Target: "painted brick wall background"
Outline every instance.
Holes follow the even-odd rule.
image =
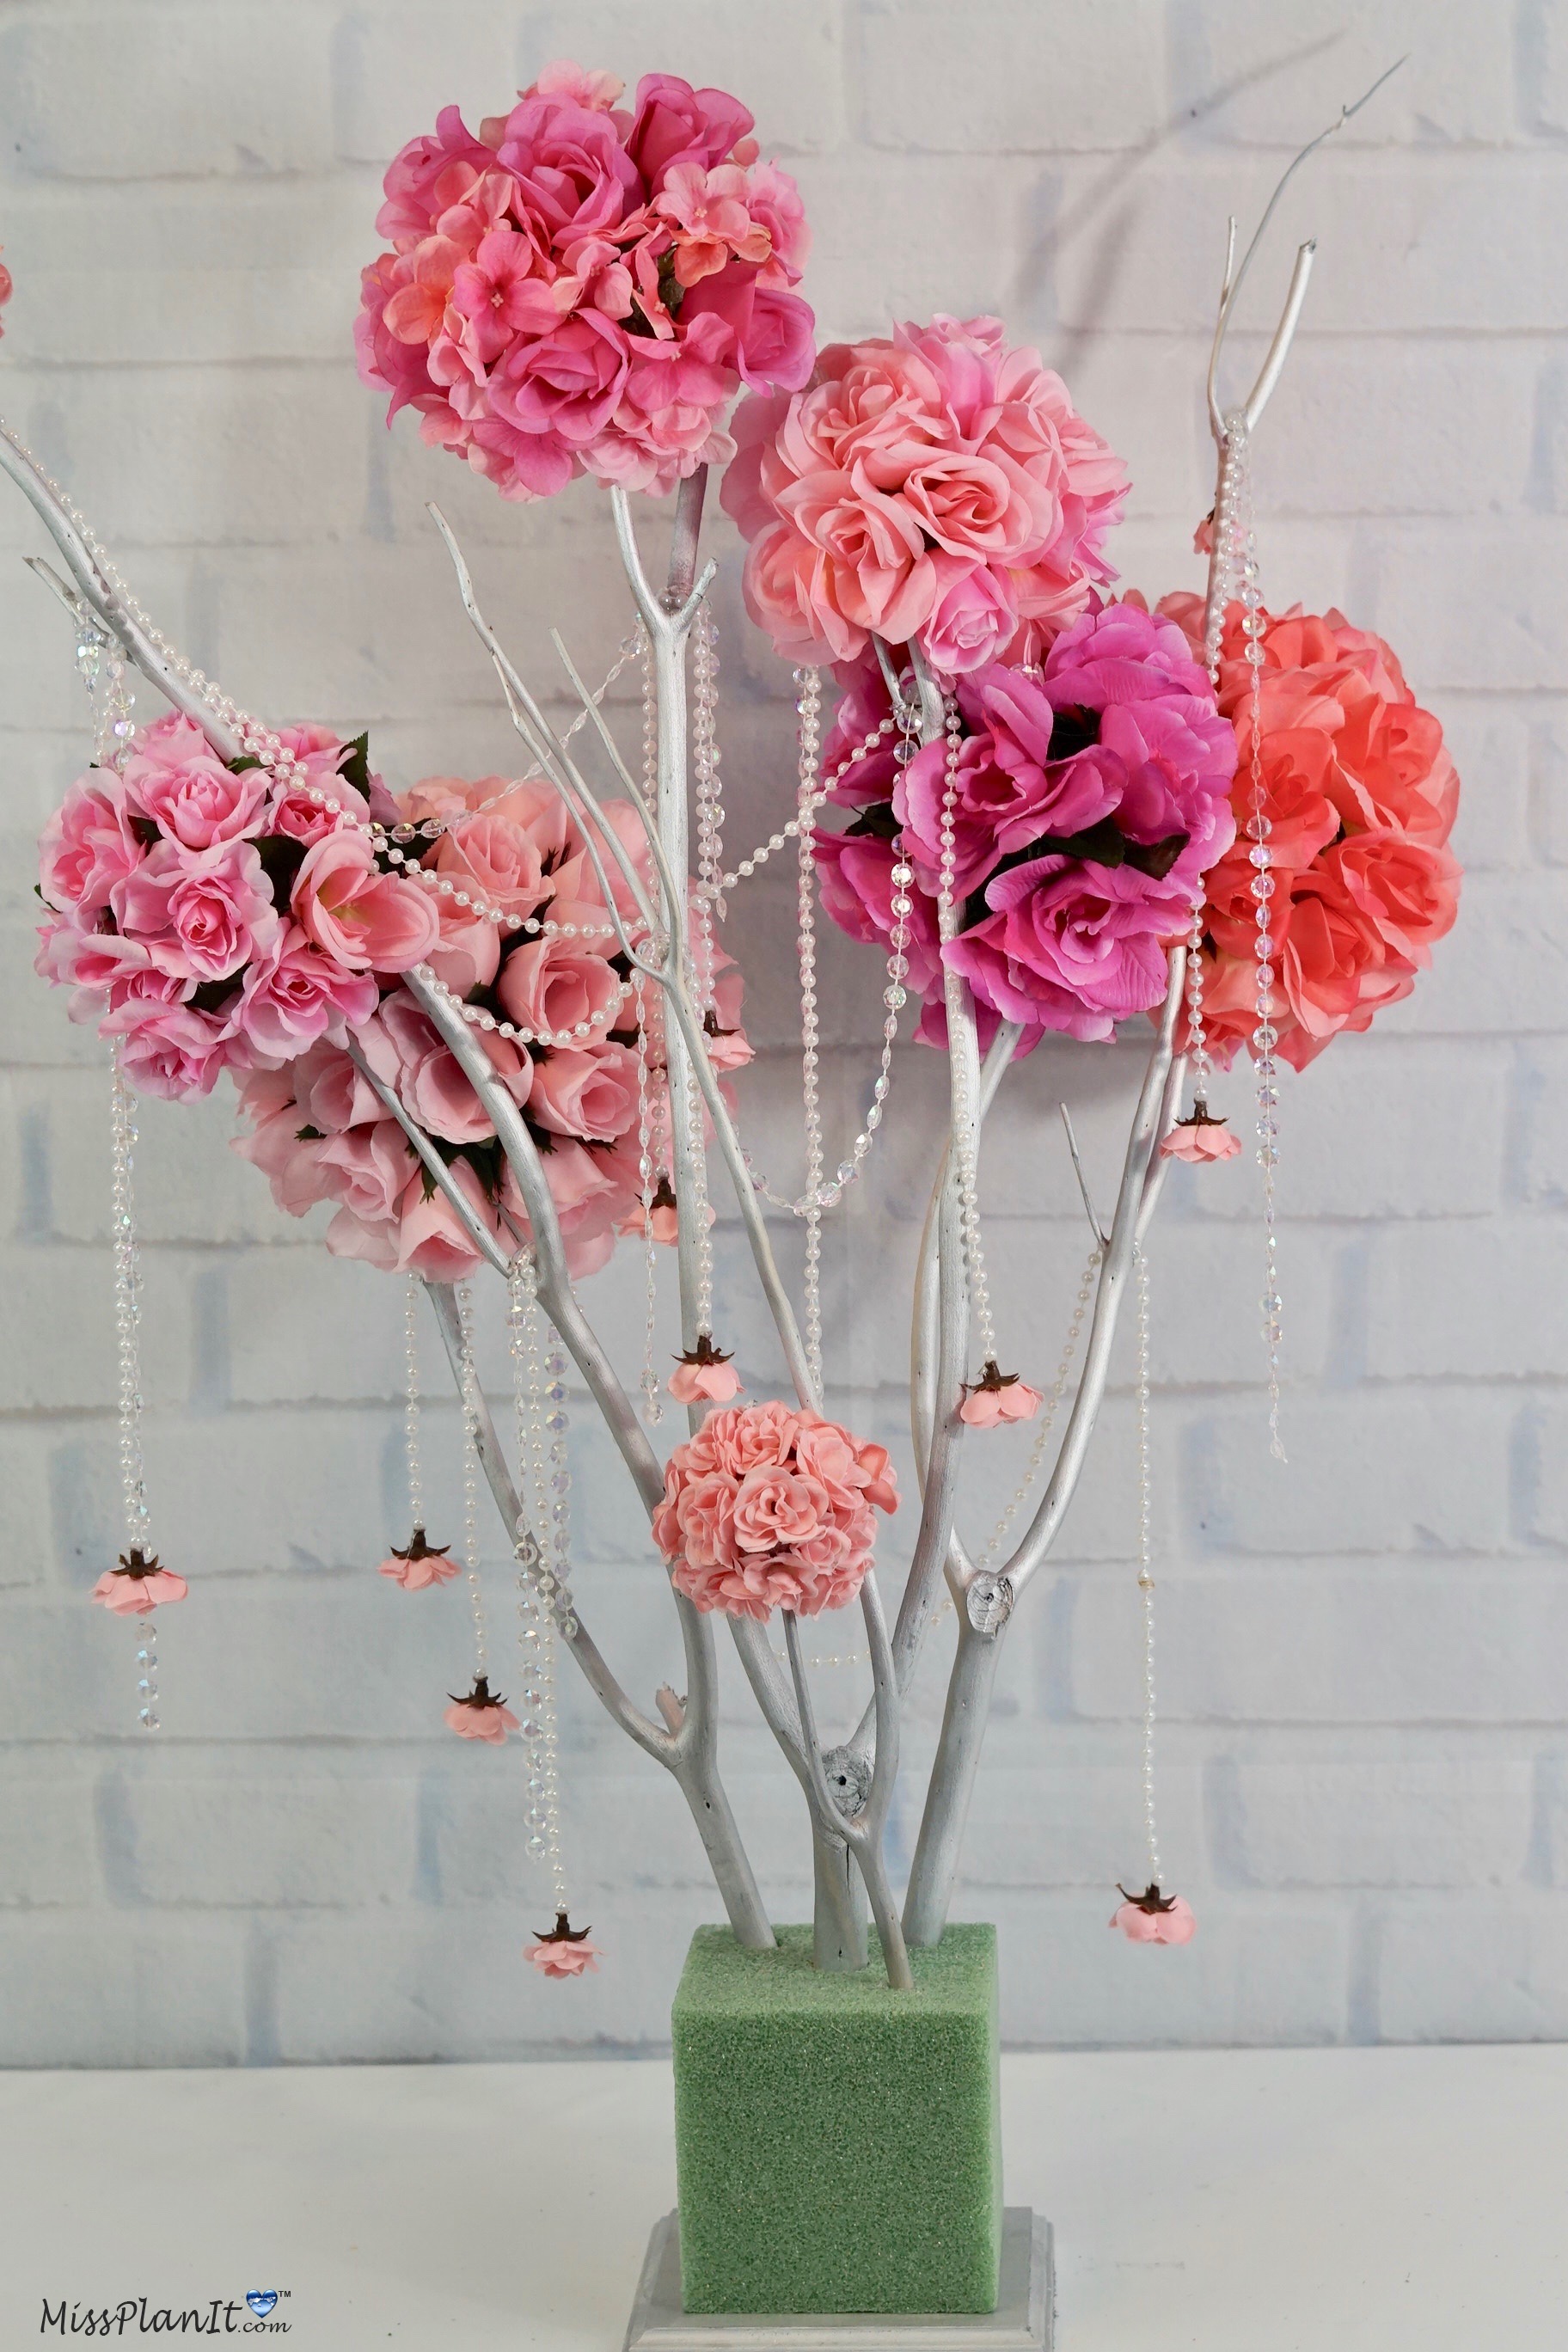
[[[515,762],[422,502],[438,496],[468,545],[504,637],[537,676],[548,622],[605,667],[626,623],[604,501],[588,484],[531,511],[424,449],[406,418],[389,436],[349,354],[384,161],[439,104],[500,108],[542,62],[660,66],[741,91],[800,179],[817,233],[808,289],[825,336],[885,330],[889,316],[995,308],[1064,374],[1131,464],[1119,561],[1152,593],[1198,583],[1189,547],[1213,485],[1201,385],[1228,210],[1253,218],[1289,152],[1405,48],[1403,76],[1295,184],[1233,354],[1237,383],[1260,349],[1302,236],[1321,241],[1302,334],[1257,448],[1268,593],[1387,632],[1447,730],[1465,781],[1461,922],[1427,982],[1368,1038],[1343,1041],[1285,1097],[1283,1238],[1290,1467],[1268,1460],[1258,1389],[1257,1170],[1178,1172],[1153,1246],[1163,1808],[1170,1876],[1195,1901],[1202,1931],[1188,1951],[1124,1948],[1106,1934],[1110,1882],[1140,1867],[1131,1399],[1124,1356],[1092,1472],[1009,1649],[967,1854],[962,1908],[1002,1924],[1006,2032],[1020,2043],[1409,2041],[1568,2034],[1568,7],[1551,0],[0,0],[0,233],[18,289],[0,353],[0,406],[92,517],[172,633],[251,709],[369,728],[395,782]],[[226,1149],[231,1105],[147,1107],[142,1148],[151,1471],[159,1533],[194,1596],[165,1621],[164,1712],[155,1744],[133,1732],[132,1637],[84,1595],[115,1547],[104,1053],[31,973],[29,840],[84,756],[68,633],[18,559],[43,547],[19,498],[0,499],[0,2061],[178,2063],[503,2054],[658,2042],[690,1927],[714,1913],[676,1792],[569,1691],[568,1825],[575,1892],[608,1955],[603,1974],[570,1988],[543,1986],[520,1961],[546,1914],[524,1853],[516,1755],[468,1752],[439,1727],[468,1653],[461,1590],[407,1598],[370,1566],[403,1525],[395,1395],[399,1288],[285,1220]],[[1084,1234],[1054,1106],[1071,1103],[1107,1193],[1139,1066],[1137,1045],[1041,1052],[1003,1097],[984,1176],[1009,1353],[1048,1374],[1079,1277]],[[905,1297],[937,1108],[934,1059],[900,1055],[893,1111],[826,1258],[836,1407],[901,1447]],[[615,1465],[585,1426],[576,1457],[581,1590],[600,1638],[644,1698],[678,1663],[668,1606]],[[792,786],[788,677],[745,625],[721,524],[726,773],[732,834],[754,838],[779,822]],[[756,883],[743,922],[754,1035],[743,1118],[768,1165],[792,1178],[788,877]],[[808,1905],[805,1817],[729,1661],[726,1757],[737,1806],[779,1916]],[[853,1131],[869,1079],[879,985],[863,956],[834,947],[826,986],[832,1138]],[[920,1679],[895,1848],[905,1856],[940,1705],[942,1641]],[[721,1326],[772,1384],[775,1360],[721,1234]],[[636,1263],[589,1286],[633,1373],[640,1340]],[[433,1516],[451,1531],[456,1431],[431,1410]],[[1018,1465],[993,1451],[969,1517],[982,1531]],[[822,1677],[829,1722],[848,1722],[853,1672]],[[493,1549],[489,1582],[500,1655],[510,1588]]]

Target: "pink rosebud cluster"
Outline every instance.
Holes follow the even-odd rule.
[[[813,313],[795,291],[810,242],[795,183],[776,166],[758,162],[751,114],[732,97],[662,74],[644,78],[632,110],[620,110],[621,82],[563,62],[547,68],[507,116],[485,120],[475,138],[454,106],[440,111],[436,131],[409,142],[388,168],[377,228],[393,247],[365,270],[355,336],[362,380],[392,394],[388,419],[405,404],[420,412],[425,440],[459,455],[512,499],[551,496],[580,474],[661,496],[704,462],[724,463],[734,448],[720,420],[739,384],[787,391],[805,383],[813,362]]]
[[[1235,736],[1177,625],[1131,604],[1097,604],[1057,637],[1037,672],[993,664],[958,679],[956,693],[963,730],[957,763],[953,831],[957,931],[945,954],[972,986],[987,1039],[1001,1019],[1023,1024],[1026,1051],[1048,1029],[1086,1040],[1110,1038],[1116,1024],[1160,1002],[1166,985],[1165,944],[1186,931],[1201,876],[1230,847],[1236,827],[1228,796],[1237,760]],[[889,750],[854,763],[833,796],[857,812],[847,830],[815,836],[825,908],[850,936],[886,947],[894,925],[892,873],[900,851],[914,871],[908,925],[909,986],[929,999],[919,1033],[930,1043],[945,1038],[937,908],[948,752],[941,740],[926,747],[900,772]],[[831,770],[889,708],[879,674],[868,663],[855,677],[824,756]]]
[[[364,749],[312,726],[280,730],[304,777],[280,785],[253,761],[224,762],[192,721],[170,715],[141,734],[121,770],[89,769],[47,823],[40,845],[40,892],[51,917],[41,929],[37,970],[75,991],[70,1015],[120,1039],[122,1067],[135,1090],[174,1098],[205,1095],[221,1071],[274,1070],[321,1044],[341,1048],[349,1030],[375,1011],[381,976],[405,971],[437,947],[439,925],[430,892],[383,867],[364,825],[380,782],[365,771]],[[310,786],[328,795],[327,806],[310,798]]]
[[[1405,998],[1457,916],[1461,868],[1448,846],[1459,787],[1436,718],[1417,705],[1391,648],[1376,635],[1352,627],[1336,610],[1316,617],[1298,609],[1265,619],[1260,681],[1261,763],[1273,891],[1268,901],[1274,970],[1271,1018],[1279,1055],[1300,1070],[1342,1030],[1364,1031],[1382,1007]],[[1211,1053],[1225,1066],[1257,1026],[1253,842],[1246,832],[1253,803],[1251,677],[1238,604],[1228,611],[1222,646],[1220,708],[1235,729],[1240,751],[1234,789],[1238,834],[1233,849],[1209,873],[1205,916],[1205,1012]],[[1201,633],[1199,599],[1171,597],[1161,607]]]
[[[1031,349],[1007,347],[999,320],[939,317],[926,329],[904,324],[892,338],[824,349],[808,390],[743,401],[732,420],[740,454],[723,481],[722,503],[751,542],[743,579],[748,609],[786,659],[841,663],[860,656],[873,633],[894,646],[914,642],[944,677],[968,674],[997,659],[1031,662],[1112,574],[1102,551],[1128,488],[1122,462],[1076,411],[1062,382]]]
[[[765,1620],[775,1607],[807,1617],[853,1600],[873,1556],[875,1509],[896,1510],[898,1496],[887,1451],[808,1410],[771,1402],[714,1410],[692,1437],[675,1449],[667,1466],[664,1499],[653,1517],[654,1538],[671,1567],[674,1584],[700,1609]]]
[[[472,784],[450,778],[426,779],[395,804],[403,822],[442,821],[425,861],[469,898],[542,926],[508,933],[448,896],[439,898],[439,933],[426,958],[437,977],[475,1009],[533,1034],[527,1045],[480,1027],[474,1032],[538,1146],[574,1276],[593,1273],[610,1258],[618,1232],[640,1225],[638,1033],[636,1009],[590,858],[558,796],[543,782],[489,777]],[[323,1038],[283,1067],[257,1069],[238,1081],[251,1131],[236,1147],[268,1175],[279,1207],[298,1216],[322,1201],[337,1206],[325,1240],[334,1253],[438,1280],[460,1280],[480,1263],[470,1234],[415,1154],[403,1128],[340,1042]],[[450,1049],[407,989],[394,983],[353,1026],[353,1044],[369,1068],[435,1143],[476,1219],[510,1254],[531,1228],[492,1120]],[[741,974],[721,952],[715,983],[716,1018],[729,1030],[727,1066],[739,1067],[752,1052],[740,1028]],[[646,869],[647,838],[628,804],[606,803],[606,814]],[[663,1033],[651,1003],[647,1050],[656,1117],[664,1083]]]

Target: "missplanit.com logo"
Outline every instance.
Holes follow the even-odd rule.
[[[39,2333],[45,2336],[128,2338],[134,2336],[197,2338],[237,2335],[253,2336],[291,2333],[291,2320],[279,2314],[279,2305],[289,2301],[290,2290],[256,2290],[234,2299],[216,2298],[188,2305],[158,2305],[147,2296],[129,2297],[110,2306],[60,2300],[57,2305],[45,2295]]]

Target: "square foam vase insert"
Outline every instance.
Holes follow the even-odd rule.
[[[726,1927],[696,1931],[675,2001],[672,2017],[683,2304],[687,2313],[990,2313],[996,2305],[1002,2224],[996,1946],[992,1926],[950,1925],[938,1947],[912,1951],[913,1992],[889,1989],[873,1937],[871,1965],[854,1975],[816,1970],[809,1927],[785,1927],[773,1951],[745,1950]]]

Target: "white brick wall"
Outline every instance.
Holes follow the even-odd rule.
[[[1258,349],[1300,236],[1320,238],[1318,270],[1290,372],[1259,440],[1266,586],[1384,628],[1447,728],[1466,782],[1459,930],[1428,985],[1288,1090],[1282,1202],[1290,1467],[1268,1462],[1260,1429],[1256,1172],[1247,1163],[1173,1182],[1153,1250],[1165,1849],[1202,1932],[1191,1951],[1151,1956],[1109,1937],[1107,1884],[1138,1865],[1131,1412],[1123,1366],[1088,1486],[1009,1650],[969,1848],[963,1907],[1005,1928],[1005,2028],[1026,2042],[1269,2042],[1568,2034],[1568,4],[1312,0],[0,0],[0,236],[18,284],[0,354],[0,405],[79,496],[174,633],[254,709],[370,725],[382,765],[406,779],[510,760],[510,741],[422,502],[437,496],[473,550],[488,602],[516,649],[540,667],[546,619],[563,617],[585,658],[606,655],[625,625],[605,507],[588,485],[531,513],[500,503],[404,425],[390,439],[348,356],[357,269],[373,252],[377,166],[452,96],[473,118],[563,49],[628,77],[659,65],[736,88],[793,162],[816,234],[810,288],[825,334],[882,329],[889,313],[995,306],[1038,340],[1126,455],[1136,491],[1120,545],[1125,576],[1151,591],[1197,584],[1190,530],[1209,499],[1200,400],[1225,214],[1253,215],[1289,151],[1409,47],[1405,74],[1301,176],[1247,305],[1237,370]],[[331,1263],[224,1148],[227,1107],[147,1108],[142,1149],[152,1473],[166,1549],[194,1578],[163,1629],[166,1734],[132,1736],[131,1633],[84,1604],[113,1538],[104,1097],[100,1053],[30,973],[27,846],[82,755],[69,646],[16,556],[44,544],[20,500],[0,499],[0,2063],[477,2056],[658,2040],[691,1926],[714,1913],[682,1807],[578,1693],[569,1692],[569,1832],[583,1913],[607,1948],[603,1974],[562,1990],[519,1961],[544,1893],[523,1857],[516,1759],[458,1749],[437,1713],[467,1650],[461,1594],[405,1599],[368,1572],[400,1518],[395,1301],[382,1276]],[[1053,1366],[1084,1239],[1053,1104],[1072,1101],[1103,1191],[1137,1071],[1132,1050],[1044,1050],[1004,1099],[985,1191],[1007,1323]],[[921,1207],[938,1067],[903,1055],[877,1177],[828,1244],[826,1280],[837,1402],[901,1448],[902,1296]],[[581,1583],[601,1639],[644,1695],[679,1669],[655,1571],[641,1554],[623,1485],[590,1429],[577,1454]],[[790,787],[787,678],[745,630],[723,535],[727,769],[736,832],[769,830]],[[793,1787],[731,1675],[731,1786],[782,1916],[807,1904],[804,1822]],[[744,1084],[763,1156],[788,1166],[788,887],[760,884],[746,941],[763,1067]],[[830,945],[826,992],[835,1132],[861,1101],[877,983],[858,955]],[[747,1370],[777,1378],[727,1228],[721,1283]],[[907,1858],[942,1675],[922,1675],[895,1851]],[[631,1266],[592,1286],[623,1360],[636,1360],[639,1309]],[[441,1523],[456,1504],[451,1412],[432,1412],[430,1477]],[[1000,1447],[977,1465],[976,1521],[1016,1473]]]

